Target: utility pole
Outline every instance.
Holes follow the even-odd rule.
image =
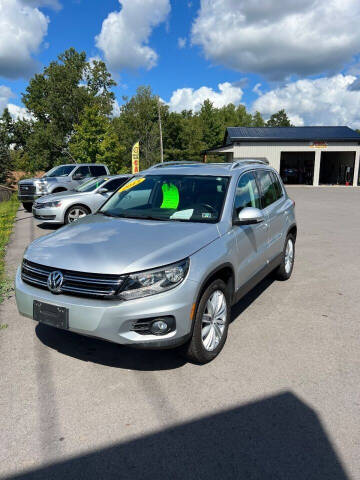
[[[158,118],[159,124],[160,142],[160,156],[162,164],[164,160],[163,149],[163,141],[162,128],[161,113],[160,102],[160,98],[158,95]]]

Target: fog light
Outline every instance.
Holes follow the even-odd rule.
[[[162,335],[166,334],[169,330],[169,326],[168,325],[164,320],[160,319],[154,321],[151,326],[151,332],[155,335]]]

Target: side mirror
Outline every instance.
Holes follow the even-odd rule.
[[[73,180],[81,180],[85,177],[80,173],[75,173],[72,177]]]
[[[100,194],[102,194],[109,193],[109,190],[107,188],[103,187],[99,189],[98,192]]]
[[[235,219],[234,224],[239,225],[251,225],[260,223],[264,221],[264,217],[260,209],[251,207],[246,207],[241,210],[239,214],[237,219]]]

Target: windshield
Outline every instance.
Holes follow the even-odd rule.
[[[84,183],[78,187],[76,189],[77,192],[90,192],[95,190],[100,186],[106,181],[109,179],[101,178],[97,178],[99,179],[92,179]]]
[[[135,177],[119,189],[99,211],[104,215],[117,217],[156,220],[215,223],[219,221],[229,181],[229,177],[166,175],[149,175],[141,177]]]
[[[63,165],[61,166],[55,167],[45,174],[44,177],[63,177],[67,176],[74,170],[75,166],[73,165]]]

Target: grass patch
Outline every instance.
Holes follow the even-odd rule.
[[[9,295],[12,290],[12,282],[7,279],[4,271],[5,265],[5,257],[6,247],[8,243],[10,235],[13,229],[14,220],[19,206],[19,202],[17,198],[16,194],[14,194],[9,201],[0,202],[0,304],[5,297]]]

